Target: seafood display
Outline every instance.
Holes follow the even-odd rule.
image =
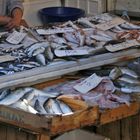
[[[107,13],[103,14],[90,17],[81,18],[76,21],[72,22],[70,21],[63,23],[50,26],[48,28],[42,27],[26,28],[21,26],[21,29],[15,29],[11,32],[7,32],[1,33],[0,40],[1,38],[0,47],[0,55],[2,56],[9,55],[13,57],[11,60],[0,63],[0,75],[9,75],[26,70],[38,67],[45,66],[57,61],[58,63],[73,60],[71,61],[76,61],[79,59],[86,58],[100,54],[103,54],[109,52],[113,52],[120,51],[134,47],[139,47],[140,43],[140,26],[131,24],[116,16]]]

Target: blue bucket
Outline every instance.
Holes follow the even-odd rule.
[[[85,11],[81,9],[77,8],[69,7],[47,7],[49,8],[44,8],[40,10],[39,11],[39,15],[43,24],[51,23],[60,22],[65,22],[70,20],[72,21],[76,20],[81,17],[84,17],[85,15]]]

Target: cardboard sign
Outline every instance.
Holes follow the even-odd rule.
[[[27,34],[28,33],[23,33],[15,31],[9,35],[6,39],[7,42],[13,44],[17,45],[18,44],[24,39]]]
[[[103,79],[104,78],[97,76],[95,73],[80,83],[73,87],[73,88],[81,93],[84,93],[82,94],[86,93],[92,89],[98,86],[98,85]]]
[[[126,22],[126,21],[118,17],[114,18],[111,20],[101,24],[96,25],[97,28],[105,31],[110,29],[116,26]]]
[[[126,49],[128,49],[128,48],[140,45],[140,43],[135,40],[129,40],[129,41],[117,44],[113,45],[109,45],[105,46],[105,50],[106,49],[111,52],[114,52]]]
[[[90,53],[86,50],[55,50],[54,52],[57,57],[61,57],[70,56],[76,56],[83,55],[87,55]]]

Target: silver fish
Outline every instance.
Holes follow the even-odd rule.
[[[132,84],[140,85],[140,81],[136,79],[129,76],[124,75],[124,76],[121,77],[116,80],[118,81],[122,81],[127,83]]]
[[[138,85],[131,85],[127,86],[120,88],[122,92],[127,93],[140,93],[140,86]]]
[[[36,54],[36,59],[39,64],[45,66],[43,65],[47,65],[46,64],[45,56],[43,54],[38,54],[37,56]]]
[[[73,113],[72,109],[67,105],[63,102],[58,100],[57,101],[59,104],[61,110],[63,114],[68,114]]]
[[[10,95],[10,89],[5,89],[1,91],[0,94],[0,100],[4,99],[9,93]]]
[[[62,114],[62,112],[58,104],[55,99],[49,99],[48,101],[43,104],[45,105],[43,105],[45,109],[48,113],[55,114]]]
[[[51,47],[49,47],[45,49],[45,54],[44,52],[46,59],[47,57],[47,59],[52,61],[54,57],[54,55],[51,49]]]
[[[139,77],[134,71],[129,69],[129,68],[124,67],[120,67],[120,69],[123,75],[124,74],[128,75],[134,78],[138,78]]]
[[[47,114],[46,110],[45,109],[38,99],[37,99],[35,103],[34,107],[39,113],[43,114]]]
[[[45,49],[44,47],[41,47],[37,49],[33,51],[32,57],[33,56],[35,56],[39,54],[44,53]]]
[[[19,88],[19,89],[12,91],[8,96],[7,95],[5,99],[4,97],[4,99],[0,101],[0,105],[8,105],[12,104],[16,102],[26,94],[28,93],[29,95],[30,91],[31,93],[33,89],[31,88]]]
[[[116,67],[110,71],[109,76],[111,80],[115,80],[122,75],[122,72],[120,68],[118,67]]]

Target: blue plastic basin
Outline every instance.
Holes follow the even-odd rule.
[[[79,19],[77,18],[84,17],[85,15],[85,11],[81,9],[77,8],[69,7],[47,7],[49,8],[44,8],[40,10],[39,9],[39,14],[43,23],[43,24],[50,23],[59,22],[63,22],[71,20],[73,21]]]

